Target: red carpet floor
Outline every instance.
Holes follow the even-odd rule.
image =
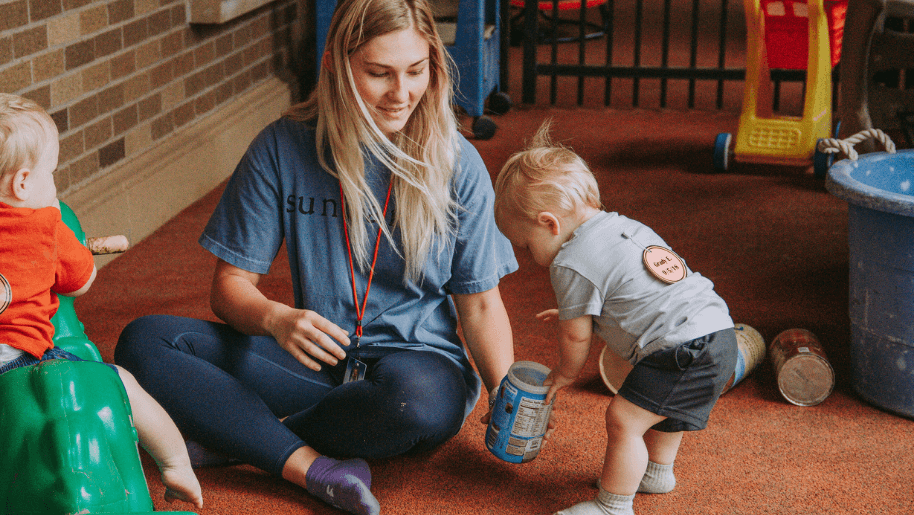
[[[600,181],[605,207],[649,224],[696,270],[710,278],[729,305],[733,319],[759,329],[767,343],[781,330],[797,327],[812,330],[822,342],[836,371],[837,385],[832,395],[817,407],[795,407],[781,398],[768,360],[719,400],[707,430],[687,435],[676,463],[678,486],[671,494],[637,496],[634,509],[640,514],[898,514],[914,512],[914,422],[865,404],[854,394],[849,371],[847,211],[845,203],[829,194],[808,170],[737,164],[729,174],[714,174],[711,164],[714,135],[737,130],[734,113],[520,107],[498,118],[499,130],[492,140],[475,142],[493,176],[509,154],[519,149],[544,118],[554,119],[554,137],[575,149],[590,163]],[[373,462],[374,491],[385,514],[545,515],[595,496],[594,480],[600,472],[605,442],[603,415],[610,396],[598,373],[597,355],[604,345],[597,340],[582,378],[563,393],[556,408],[561,423],[551,442],[534,461],[520,466],[501,462],[484,449],[479,407],[459,435],[433,453]],[[131,320],[143,314],[164,313],[209,318],[208,291],[213,259],[195,243],[219,195],[218,188],[101,270],[91,292],[76,300],[76,308],[90,335],[109,361],[119,332]],[[199,470],[206,505],[199,515],[238,514],[337,513],[298,488],[245,465]],[[520,255],[521,269],[504,280],[501,289],[513,322],[516,357],[552,365],[557,358],[554,332],[533,319],[536,312],[554,306],[546,270]],[[281,300],[290,300],[289,271],[283,255],[263,284],[265,293]],[[163,489],[152,461],[143,453],[145,470],[157,509],[184,509],[162,501]]]

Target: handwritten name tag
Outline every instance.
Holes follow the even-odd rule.
[[[673,284],[685,278],[687,274],[687,269],[682,259],[670,249],[658,246],[648,246],[643,253],[643,261],[646,268],[653,276],[667,284]]]

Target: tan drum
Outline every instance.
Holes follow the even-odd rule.
[[[599,371],[604,382],[610,391],[614,394],[616,394],[630,371],[634,367],[626,360],[625,360],[614,351],[610,349],[606,346],[601,352],[599,360]]]
[[[737,343],[738,354],[737,357],[737,364],[734,372],[726,386],[724,392],[728,391],[739,383],[763,361],[766,353],[766,346],[763,338],[757,330],[745,324],[737,323],[734,327]]]

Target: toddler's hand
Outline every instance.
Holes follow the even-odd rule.
[[[550,412],[550,418],[547,425],[547,429],[544,435],[544,440],[542,444],[544,446],[546,445],[546,441],[550,439],[556,428],[558,424],[558,420],[559,418],[555,410]]]
[[[544,382],[543,386],[550,386],[545,402],[548,405],[559,390],[571,382],[565,382],[560,379],[558,383],[555,381],[561,376],[552,371]],[[544,435],[544,440],[542,444],[544,447],[549,439],[550,439],[558,424],[558,417],[556,411],[553,409],[550,413],[550,418],[547,425],[547,429]]]
[[[558,319],[558,309],[550,309],[537,314],[535,317],[543,322],[550,322]]]
[[[549,386],[550,388],[545,399],[545,403],[548,404],[552,401],[553,397],[563,388],[574,382],[575,378],[569,378],[558,373],[553,370],[544,381],[543,386]]]

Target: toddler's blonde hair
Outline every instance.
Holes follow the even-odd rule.
[[[43,108],[33,101],[17,95],[5,93],[0,93],[0,177],[23,168],[34,166],[39,161],[40,155],[52,138],[57,138],[58,132],[55,123]]]
[[[551,121],[547,120],[537,131],[528,147],[509,158],[498,175],[495,185],[495,217],[497,225],[501,228],[517,219],[535,220],[538,214],[545,211],[561,215],[572,214],[583,205],[602,209],[597,181],[585,161],[572,150],[550,139]]]

